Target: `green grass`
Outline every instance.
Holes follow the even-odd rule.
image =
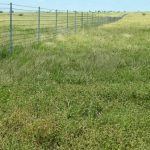
[[[76,34],[65,37],[59,34],[56,39],[36,45],[28,46],[19,46],[15,48],[12,56],[7,56],[0,60],[0,149],[5,150],[23,150],[36,149],[43,150],[47,149],[58,150],[79,150],[83,149],[88,150],[149,150],[150,146],[150,75],[150,50],[149,46],[150,24],[150,13],[144,16],[140,13],[127,14],[125,18],[118,22],[82,31]]]

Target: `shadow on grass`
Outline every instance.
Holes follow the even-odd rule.
[[[4,59],[10,58],[11,57],[15,58],[19,56],[19,54],[23,52],[25,49],[31,47],[29,48],[39,49],[41,45],[41,43],[37,44],[33,43],[32,44],[18,45],[14,46],[12,52],[9,50],[8,46],[2,46],[2,48],[0,48],[0,61]]]
[[[6,47],[1,49],[0,50],[0,60],[4,59],[10,56],[10,54],[7,48]]]

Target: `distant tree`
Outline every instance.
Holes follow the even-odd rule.
[[[3,13],[3,11],[0,11],[0,13]]]
[[[142,13],[143,16],[146,16],[146,13]]]

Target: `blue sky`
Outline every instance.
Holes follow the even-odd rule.
[[[139,11],[137,10],[144,11],[150,11],[150,0],[0,0],[0,3],[7,3],[12,2],[18,4],[22,4],[34,6],[39,6],[51,9],[56,9],[67,10],[65,9],[74,10],[118,10],[125,11],[123,10],[130,11]]]

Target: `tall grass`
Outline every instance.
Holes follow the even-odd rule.
[[[8,56],[0,60],[0,145],[1,149],[13,149],[17,150],[40,149],[53,149],[62,150],[70,149],[101,150],[106,149],[121,150],[126,149],[137,150],[149,150],[150,144],[150,130],[149,126],[150,122],[150,80],[149,76],[150,72],[149,68],[150,64],[149,33],[150,15],[143,16],[142,14],[128,14],[124,19],[119,22],[82,31],[76,34],[65,37],[59,34],[56,39],[41,43],[40,45],[24,46],[17,46],[12,56]]]

